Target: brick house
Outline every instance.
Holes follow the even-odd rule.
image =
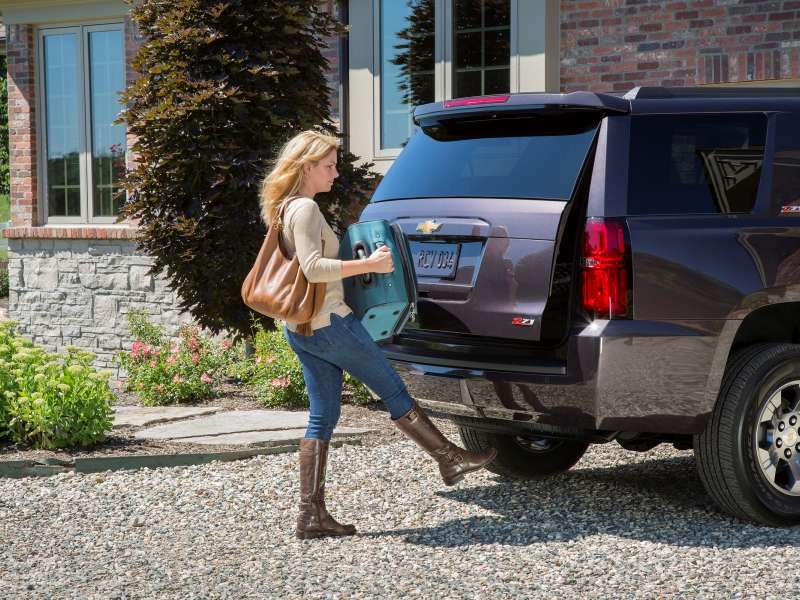
[[[411,131],[410,104],[469,95],[529,91],[626,91],[637,85],[695,85],[718,84],[798,85],[800,74],[800,0],[348,0],[319,2],[351,24],[348,38],[331,42],[327,52],[334,113],[352,151],[385,173]],[[119,109],[116,93],[134,76],[128,64],[141,41],[121,0],[0,0],[7,37],[11,169],[12,229],[6,231],[10,241],[10,313],[23,332],[52,351],[73,343],[96,351],[99,366],[107,366],[124,339],[124,315],[130,308],[145,308],[171,330],[186,320],[165,280],[148,275],[150,259],[136,251],[136,227],[114,222],[118,210],[111,197],[128,156],[125,126],[111,124]]]

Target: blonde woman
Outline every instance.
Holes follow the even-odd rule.
[[[492,449],[479,453],[469,452],[448,441],[410,396],[402,380],[344,301],[341,279],[366,273],[389,273],[393,271],[392,257],[388,247],[381,247],[364,260],[338,260],[339,240],[326,221],[314,199],[317,194],[329,191],[338,174],[336,166],[338,139],[313,131],[305,131],[294,137],[283,147],[272,170],[264,180],[260,196],[263,219],[268,226],[273,223],[281,229],[284,246],[289,254],[296,253],[302,270],[309,282],[326,282],[324,305],[311,322],[311,335],[303,335],[294,324],[283,324],[284,335],[301,362],[310,401],[309,425],[299,448],[300,483],[300,502],[295,534],[301,539],[355,534],[354,525],[340,524],[327,512],[324,499],[326,466],[329,441],[340,415],[343,369],[362,381],[377,394],[387,407],[395,425],[437,461],[445,485],[451,485],[461,480],[466,473],[479,469],[495,458],[496,451]]]

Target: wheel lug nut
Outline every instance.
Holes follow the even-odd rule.
[[[780,431],[784,431],[785,429],[785,423],[782,421],[781,421],[778,426],[778,430]]]
[[[783,440],[780,438],[778,438],[775,443],[775,445],[779,448],[781,448],[783,445]]]
[[[792,454],[792,453],[791,449],[787,448],[784,453],[785,457],[787,458],[791,458]]]
[[[797,418],[796,416],[792,416],[789,420],[789,424],[792,426],[794,426],[797,422]]]

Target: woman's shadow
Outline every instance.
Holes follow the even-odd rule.
[[[630,539],[682,546],[725,548],[796,546],[796,530],[767,528],[745,523],[722,513],[707,494],[695,471],[693,456],[679,456],[672,458],[643,460],[619,466],[581,469],[580,463],[569,472],[551,478],[525,481],[495,478],[496,485],[462,488],[436,492],[443,500],[476,505],[495,514],[451,520],[429,528],[414,528],[360,533],[365,536],[403,535],[408,543],[430,546],[452,547],[497,543],[519,545],[575,540],[596,534],[608,534]]]

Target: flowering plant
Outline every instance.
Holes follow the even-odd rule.
[[[136,393],[146,406],[191,402],[212,397],[218,393],[218,386],[226,360],[226,353],[232,347],[228,340],[218,344],[201,336],[198,326],[185,326],[180,329],[177,341],[167,340],[162,328],[151,324],[145,313],[133,312],[128,314],[128,326],[136,339],[128,352],[117,353],[116,362],[128,373],[126,388]]]

